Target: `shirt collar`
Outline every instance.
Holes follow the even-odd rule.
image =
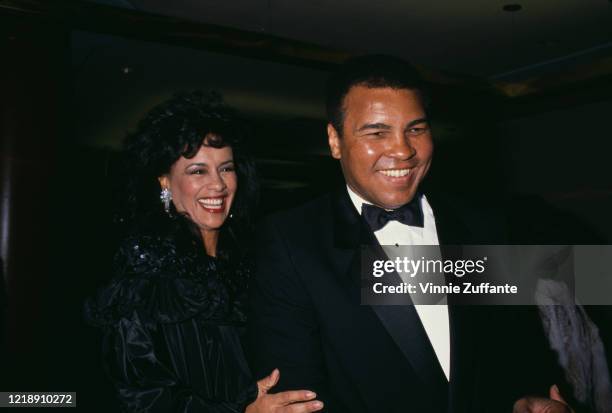
[[[361,215],[361,211],[363,203],[373,205],[372,203],[365,200],[359,195],[350,188],[348,184],[346,186],[350,199],[360,215]],[[423,194],[421,204],[422,208],[423,206],[423,201],[425,197]]]
[[[347,190],[350,198],[358,213],[361,215],[361,210],[364,203],[369,203],[367,202],[361,197],[352,190],[347,183]]]

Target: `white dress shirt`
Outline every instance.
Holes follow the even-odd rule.
[[[439,245],[434,215],[432,209],[424,195],[421,198],[421,205],[424,217],[424,228],[405,225],[396,220],[390,221],[382,228],[374,233],[381,246]],[[414,305],[419,317],[448,381],[450,377],[450,336],[448,306],[444,304],[436,305]],[[368,203],[347,186],[349,195],[357,211],[361,214],[362,203]]]

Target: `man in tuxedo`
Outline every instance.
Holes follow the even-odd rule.
[[[270,216],[258,231],[258,266],[253,282],[249,331],[252,362],[256,376],[262,376],[279,367],[280,381],[277,390],[306,388],[315,391],[328,412],[448,412],[511,411],[515,401],[526,395],[550,396],[560,400],[557,387],[548,388],[561,379],[536,319],[524,309],[499,309],[440,305],[373,306],[360,303],[360,251],[362,246],[500,243],[504,229],[494,219],[472,209],[461,210],[460,206],[419,190],[432,162],[433,146],[425,103],[427,99],[419,77],[411,66],[398,59],[382,56],[356,58],[342,65],[329,81],[327,103],[329,144],[332,156],[339,160],[347,186],[300,207]],[[546,407],[566,411],[563,401],[532,398],[519,400],[514,407],[533,412]]]

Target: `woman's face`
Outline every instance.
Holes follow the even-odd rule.
[[[193,158],[188,159],[181,156],[171,167],[170,172],[159,179],[162,188],[168,188],[172,193],[172,201],[177,211],[188,216],[199,228],[203,235],[207,232],[219,230],[228,217],[237,188],[237,177],[233,157],[233,152],[230,146],[219,148],[202,145]]]

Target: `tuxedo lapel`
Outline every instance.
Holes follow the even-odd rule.
[[[438,407],[431,410],[437,411],[447,405],[448,383],[416,311],[412,305],[401,305],[399,306],[372,306],[372,308],[407,360],[421,381],[427,393],[431,396],[432,404]]]
[[[414,306],[409,305],[401,306],[369,306],[379,321],[395,343],[415,374],[421,382],[425,399],[431,400],[432,406],[432,411],[445,411],[447,406],[448,384],[437,358]],[[363,246],[368,246],[373,249],[378,259],[388,259],[372,232],[356,210],[346,190],[337,192],[334,198],[334,240],[335,246],[332,259],[336,262],[338,273],[356,294],[351,297],[354,304],[359,304],[361,283],[361,260],[360,251]],[[398,274],[394,273],[390,275],[396,278],[396,283],[402,282]]]
[[[476,384],[478,380],[479,370],[479,361],[477,357],[479,342],[478,333],[483,327],[478,318],[479,308],[468,306],[449,306],[451,342],[451,375],[450,379],[449,404],[451,412],[469,412],[477,410]]]
[[[477,392],[478,390],[479,370],[478,348],[482,341],[479,337],[485,324],[482,320],[481,308],[463,305],[453,305],[453,297],[449,297],[449,316],[451,347],[451,371],[449,397],[449,412],[467,412],[479,410]],[[428,195],[428,201],[433,208],[442,258],[461,259],[463,245],[477,244],[483,241],[476,231],[465,222],[465,218],[458,212],[456,206],[436,196]]]

